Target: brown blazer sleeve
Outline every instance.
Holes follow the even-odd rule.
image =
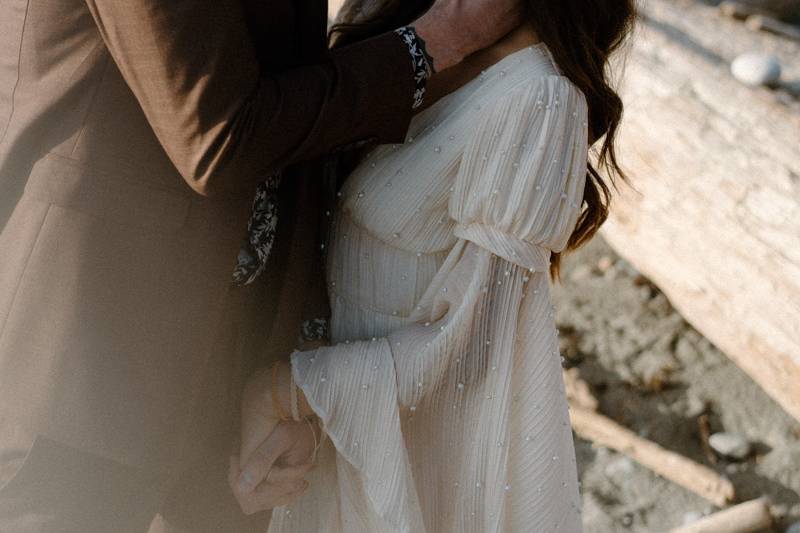
[[[402,141],[411,117],[414,86],[411,61],[406,47],[399,37],[390,33],[331,53],[325,62],[277,73],[264,71],[257,61],[244,20],[240,0],[86,0],[104,41],[173,163],[190,186],[203,195],[247,191],[268,173],[298,161],[312,158],[346,145],[368,139],[385,143]]]

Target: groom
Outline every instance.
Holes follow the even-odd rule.
[[[4,533],[82,532],[146,532],[157,512],[188,517],[184,531],[246,531],[233,498],[211,497],[216,477],[192,475],[219,461],[223,473],[228,450],[218,453],[243,374],[256,362],[244,354],[268,337],[271,348],[281,353],[294,340],[309,275],[319,199],[315,157],[368,142],[402,142],[413,108],[436,83],[435,74],[414,72],[424,48],[440,71],[496,40],[512,27],[516,0],[441,0],[402,37],[395,31],[330,54],[325,49],[326,4],[321,0],[5,0],[0,5],[0,530]],[[257,282],[245,289],[231,289],[229,283],[257,182],[283,171],[277,257]],[[203,520],[194,519],[188,492],[206,497]],[[279,295],[291,295],[296,305],[278,308]]]

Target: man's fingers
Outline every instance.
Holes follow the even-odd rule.
[[[242,492],[239,487],[239,457],[232,455],[229,461],[228,481],[235,496],[243,512],[249,515],[291,503],[307,489],[309,483],[302,478],[315,466],[312,464],[289,467],[275,467],[270,475],[270,482],[261,484],[254,490],[247,492]]]
[[[247,493],[251,492],[263,482],[276,461],[290,446],[286,433],[281,426],[277,426],[269,436],[252,454],[245,465],[241,465],[241,472],[237,481],[238,490],[243,493]]]
[[[309,486],[307,482],[300,489],[293,492],[290,492],[276,498],[272,503],[273,507],[279,507],[291,504],[305,492]]]
[[[313,469],[314,465],[311,462],[303,465],[282,467],[273,466],[266,478],[266,482],[270,484],[278,484],[303,480],[303,478]]]
[[[259,501],[264,501],[268,500],[271,502],[277,498],[303,489],[308,486],[308,481],[301,479],[278,483],[261,484],[251,495],[252,499]]]
[[[278,507],[292,501],[306,490],[308,486],[308,482],[303,480],[276,484],[262,484],[254,491],[247,494],[237,494],[237,499],[243,511],[247,514],[252,514]]]

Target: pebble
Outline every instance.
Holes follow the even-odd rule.
[[[747,439],[737,434],[721,432],[712,434],[709,438],[709,444],[715,451],[724,456],[735,459],[742,460],[746,458],[750,453],[751,447]]]
[[[603,273],[605,272],[614,265],[613,259],[609,256],[602,256],[598,261],[597,266],[598,270]]]
[[[603,271],[603,276],[605,280],[613,280],[617,278],[620,272],[618,268],[614,265],[610,266],[604,273]]]
[[[702,518],[703,518],[703,514],[698,511],[689,511],[684,514],[682,524],[687,525],[695,522]]]
[[[622,516],[621,521],[622,525],[627,528],[628,528],[632,525],[634,521],[634,517],[631,513],[627,513]]]
[[[741,469],[740,465],[735,463],[730,463],[725,466],[725,472],[730,475],[733,475],[738,473],[742,470]]]
[[[614,459],[607,464],[604,469],[605,475],[612,478],[624,478],[630,475],[634,470],[634,465],[631,459],[623,456]]]
[[[695,394],[689,393],[686,399],[686,416],[690,418],[695,418],[703,414],[706,410],[706,402]]]
[[[745,84],[753,86],[766,85],[773,85],[780,79],[781,71],[781,66],[777,57],[769,54],[753,53],[746,53],[735,58],[731,64],[731,72],[736,79]]]

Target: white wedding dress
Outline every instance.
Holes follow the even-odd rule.
[[[291,506],[274,510],[269,532],[335,533],[462,533],[582,531],[576,464],[547,271],[551,252],[563,250],[579,216],[587,165],[587,105],[581,92],[559,73],[546,46],[536,45],[508,55],[477,78],[414,118],[405,145],[381,146],[362,162],[343,187],[330,245],[328,271],[334,346],[292,354],[293,374],[329,434],[307,492]]]

